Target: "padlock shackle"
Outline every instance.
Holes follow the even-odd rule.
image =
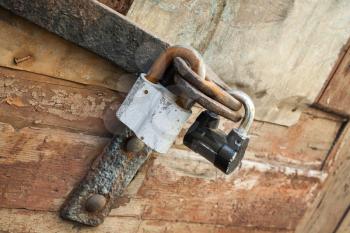
[[[179,57],[187,61],[194,72],[204,80],[206,75],[205,64],[201,56],[197,51],[192,48],[183,46],[173,46],[166,49],[156,60],[153,64],[146,76],[147,80],[153,83],[158,83],[163,76],[166,70],[174,59],[175,57]]]
[[[215,100],[224,105],[233,111],[237,111],[241,108],[242,104],[228,93],[226,92],[224,88],[217,84],[208,77],[206,79],[202,79],[188,66],[184,60],[176,58],[174,61],[175,66],[180,75],[187,81],[197,89],[205,94],[209,97]]]
[[[255,108],[253,100],[244,92],[239,90],[234,90],[230,89],[232,90],[227,90],[228,93],[241,102],[244,108],[245,113],[243,118],[238,129],[237,129],[240,133],[244,134],[248,134],[249,129],[250,129],[252,124],[254,120],[255,112]]]

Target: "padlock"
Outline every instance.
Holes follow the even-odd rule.
[[[167,49],[155,62],[148,73],[140,75],[120,107],[117,112],[117,118],[136,134],[135,135],[145,143],[149,147],[153,150],[162,153],[166,153],[175,140],[184,124],[191,114],[190,109],[186,109],[177,104],[177,96],[159,83],[168,67],[175,57],[180,57],[187,61],[193,70],[203,79],[205,78],[205,66],[200,55],[193,49],[181,46],[174,46]]]
[[[235,170],[239,165],[245,153],[249,140],[248,132],[254,118],[255,110],[253,102],[248,95],[240,91],[229,91],[229,93],[241,102],[244,105],[245,115],[240,125],[237,129],[233,129],[227,136],[223,131],[218,128],[220,118],[217,114],[207,110],[201,113],[187,132],[184,138],[184,144],[195,152],[201,155],[215,165],[215,166],[226,174],[229,174]]]

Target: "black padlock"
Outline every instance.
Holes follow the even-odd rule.
[[[238,129],[234,129],[227,135],[222,130],[218,129],[219,121],[220,120],[218,115],[207,110],[201,113],[187,132],[184,138],[184,145],[185,145],[195,152],[200,154],[212,163],[218,168],[226,174],[229,174],[235,170],[239,165],[244,155],[249,142],[248,131],[253,121],[255,111],[253,102],[245,93],[238,91],[229,92],[243,104],[245,111],[245,115]]]

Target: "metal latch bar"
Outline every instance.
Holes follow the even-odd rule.
[[[104,219],[110,212],[114,206],[118,196],[120,196],[136,174],[138,170],[147,159],[151,151],[146,145],[140,152],[127,152],[125,147],[128,140],[133,137],[133,133],[125,127],[125,130],[119,135],[114,136],[110,143],[107,145],[101,155],[99,155],[92,165],[88,173],[78,186],[73,189],[66,201],[62,207],[60,213],[63,218],[92,226],[96,226],[102,223]]]

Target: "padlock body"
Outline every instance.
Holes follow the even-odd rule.
[[[184,109],[176,104],[176,96],[163,86],[159,84],[155,84],[149,81],[145,78],[145,74],[141,74],[118,110],[116,114],[119,120],[132,130],[138,138],[142,140],[148,147],[160,153],[166,153],[175,140],[184,124],[191,114],[191,111]]]
[[[228,142],[228,143],[221,147],[219,151],[218,150],[218,155],[214,164],[214,165],[227,174],[229,174],[233,172],[240,164],[244,156],[247,147],[249,142],[249,138],[245,135],[242,134],[239,130],[235,129],[233,129],[227,138]]]
[[[197,118],[195,122],[190,128],[186,134],[183,141],[185,145],[195,152],[201,155],[211,162],[219,169],[226,174],[232,173],[239,165],[245,153],[249,140],[247,136],[236,129],[232,130],[228,136],[222,131],[217,128],[218,118],[205,111]]]

